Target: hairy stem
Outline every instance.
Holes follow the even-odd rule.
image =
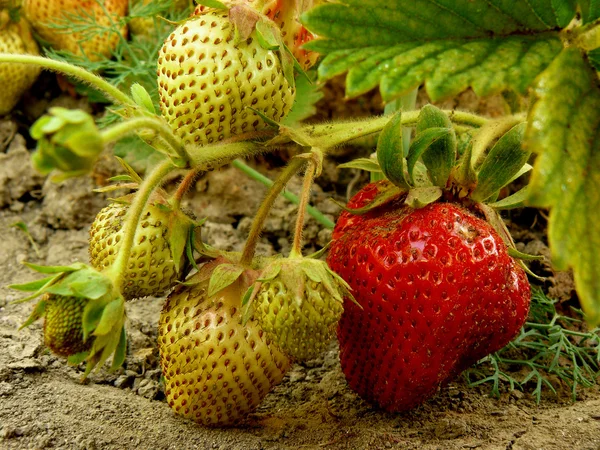
[[[189,190],[196,177],[203,171],[199,168],[195,168],[188,171],[184,178],[179,185],[176,191],[173,195],[171,200],[171,204],[174,209],[180,209],[181,202],[184,196]]]
[[[477,167],[481,162],[486,150],[492,142],[501,137],[513,127],[525,120],[525,114],[517,114],[515,115],[509,116],[496,120],[490,121],[479,130],[473,139],[473,144],[471,162],[473,167]]]
[[[123,282],[123,278],[130,256],[138,224],[141,217],[152,192],[159,186],[164,178],[168,173],[177,168],[171,161],[164,161],[157,166],[141,184],[127,213],[123,227],[123,238],[114,263],[110,269],[115,277],[115,286],[120,289]]]
[[[169,126],[158,116],[138,117],[118,123],[102,131],[102,135],[104,143],[114,142],[129,134],[131,134],[141,129],[151,129],[157,132],[169,145],[175,154],[184,161],[188,161],[189,158],[181,142],[173,133]]]
[[[380,116],[382,117],[368,118],[363,120],[325,124],[309,125],[304,127],[302,131],[314,140],[313,146],[321,148],[325,150],[371,134],[380,132],[392,116]],[[480,127],[489,122],[489,119],[474,114],[453,110],[443,110],[454,124],[465,125],[473,127]],[[417,122],[420,112],[420,110],[403,112],[401,120],[403,126],[414,126]]]
[[[305,172],[300,200],[300,204],[298,206],[297,220],[295,225],[294,238],[290,255],[290,257],[302,257],[302,245],[303,233],[306,211],[309,201],[311,188],[313,183],[316,168],[314,162],[310,162]]]
[[[250,265],[254,256],[256,248],[264,222],[280,193],[285,187],[290,179],[299,171],[306,162],[306,160],[301,158],[294,158],[282,172],[269,190],[265,198],[261,204],[254,218],[249,235],[242,253],[240,263],[243,265]]]
[[[239,157],[248,157],[258,155],[269,151],[265,146],[252,142],[246,141],[244,142],[237,142],[226,144],[220,144],[197,147],[190,147],[186,148],[187,153],[192,167],[202,170],[211,170],[222,165],[226,164]]]
[[[90,85],[110,98],[117,104],[128,106],[135,106],[135,102],[127,95],[100,77],[78,66],[40,56],[0,53],[0,62],[30,64],[40,66],[48,70],[54,71],[74,77]]]
[[[241,160],[237,159],[232,162],[232,165],[240,170],[253,179],[268,187],[273,186],[273,181],[248,165]],[[307,205],[307,211],[315,220],[326,228],[333,229],[336,224],[327,217],[318,209],[310,205]],[[284,191],[280,194],[295,205],[300,204],[300,199],[294,194],[288,191]]]

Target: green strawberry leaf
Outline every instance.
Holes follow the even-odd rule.
[[[131,95],[135,103],[146,111],[152,114],[156,114],[155,106],[149,93],[143,86],[138,83],[134,83],[130,89]]]
[[[434,139],[422,152],[422,160],[428,170],[430,178],[433,184],[442,188],[446,187],[447,182],[452,169],[456,162],[457,146],[457,139],[449,117],[439,109],[432,105],[426,105],[421,110],[417,124],[416,131],[416,141],[421,134],[433,128],[441,127],[448,129],[448,133],[442,135],[440,139]]]
[[[205,6],[211,8],[227,10],[228,8],[225,4],[217,0],[197,0],[194,2],[198,5]]]
[[[124,362],[126,357],[127,347],[127,337],[125,327],[122,327],[120,337],[114,354],[113,361],[111,365],[111,370],[115,370],[119,368]]]
[[[86,265],[82,263],[75,263],[70,266],[45,266],[37,265],[32,263],[24,262],[23,264],[29,268],[40,273],[50,274],[55,273],[64,273],[73,272],[81,269],[86,267]]]
[[[582,14],[583,23],[586,24],[592,22],[600,17],[600,1],[596,0],[579,0],[578,2],[580,6]]]
[[[167,214],[168,226],[168,240],[171,252],[171,256],[177,272],[179,272],[183,257],[187,245],[190,239],[190,229],[193,229],[195,225],[193,221],[184,213],[180,211],[172,211]]]
[[[429,128],[418,133],[410,146],[407,158],[407,167],[409,178],[414,184],[414,178],[413,174],[414,168],[417,162],[434,144],[450,135],[453,129],[449,128],[433,127],[434,128]],[[434,175],[429,169],[428,172],[432,179],[436,179],[440,182],[445,178],[441,187],[445,187],[450,172],[449,169],[445,175],[446,169],[445,166],[441,172]],[[433,151],[440,150],[445,151],[446,147],[444,144],[443,147],[437,147],[433,149]],[[437,158],[429,163],[437,162]],[[439,162],[442,162],[442,158],[439,158]]]
[[[280,46],[279,42],[274,33],[273,25],[264,20],[259,20],[256,24],[255,30],[256,34],[259,44],[263,49],[270,50],[278,50]]]
[[[497,210],[508,210],[518,208],[525,206],[525,202],[529,196],[529,189],[530,188],[526,187],[513,194],[501,200],[490,203],[487,203],[487,205]]]
[[[482,164],[479,168],[476,189],[471,193],[471,198],[476,201],[483,201],[489,198],[514,179],[515,175],[520,173],[530,156],[531,151],[522,148],[522,142],[526,126],[525,122],[515,126],[508,132],[501,137],[486,156]]]
[[[273,280],[281,271],[283,262],[280,260],[272,263],[268,265],[260,275],[260,277],[256,280],[259,281],[264,282]]]
[[[369,172],[377,172],[381,173],[382,171],[377,160],[370,158],[358,158],[349,162],[341,164],[336,167],[339,169],[356,169],[363,170]]]
[[[221,264],[215,269],[210,278],[208,290],[208,296],[211,297],[232,284],[237,280],[244,271],[244,267],[234,264]]]
[[[576,288],[587,320],[592,325],[600,324],[600,263],[598,250],[600,246],[600,222],[596,217],[600,207],[600,92],[597,74],[591,69],[578,49],[567,47],[538,79],[533,91],[534,97],[527,128],[525,145],[531,150],[538,154],[531,177],[528,203],[533,206],[551,208],[548,226],[548,235],[554,265],[560,270],[573,267]]]
[[[393,186],[380,192],[379,192],[371,202],[364,206],[359,208],[350,208],[343,204],[332,199],[334,202],[344,210],[353,214],[360,215],[365,214],[374,209],[398,199],[408,191],[408,189]]]
[[[75,365],[77,365],[81,363],[86,360],[89,355],[89,351],[85,351],[72,355],[70,355],[67,359],[68,364]]]
[[[600,71],[600,48],[588,52],[588,60],[597,71]]]
[[[125,313],[125,303],[123,298],[117,298],[106,305],[103,310],[101,318],[93,332],[94,336],[101,336],[109,334],[116,324],[123,320]]]
[[[57,278],[55,275],[26,283],[20,284],[13,284],[8,286],[8,288],[23,291],[37,291],[41,289],[53,280]]]
[[[46,304],[47,302],[43,299],[38,302],[28,318],[19,328],[19,330],[29,326],[40,318],[44,316],[45,312]]]
[[[84,341],[92,333],[97,326],[101,319],[107,302],[103,299],[89,301],[85,306],[82,316],[82,326],[84,337]]]
[[[544,256],[540,255],[532,255],[524,253],[519,251],[515,248],[509,247],[507,250],[508,254],[513,258],[527,261],[535,261],[533,260],[539,261],[544,259]]]
[[[320,38],[303,45],[307,50],[314,50],[326,55],[319,67],[319,78],[324,81],[347,71],[346,92],[350,98],[367,92],[379,85],[384,101],[391,101],[425,82],[427,93],[434,100],[453,96],[470,87],[479,95],[483,96],[508,90],[524,93],[538,74],[544,70],[562,49],[558,28],[570,22],[575,12],[572,6],[554,8],[559,0],[498,1],[478,0],[435,1],[427,0],[396,0],[384,2],[376,0],[343,0],[319,6],[302,15],[303,24]]]
[[[411,207],[411,208],[418,209],[423,207],[438,200],[442,195],[442,189],[436,185],[431,187],[424,187],[414,188],[410,190],[405,201],[405,203]]]
[[[313,82],[313,79],[316,78],[316,72],[312,71],[305,77],[296,77],[296,94],[294,102],[291,109],[282,121],[282,124],[291,127],[308,118],[316,114],[316,103],[323,98],[322,85]]]
[[[398,111],[388,122],[383,129],[380,134],[377,145],[377,159],[380,167],[386,178],[399,187],[407,190],[410,186],[406,178],[406,163],[403,151],[402,132],[401,111]]]

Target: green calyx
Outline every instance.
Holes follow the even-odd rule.
[[[17,302],[23,302],[42,296],[29,317],[22,327],[28,326],[44,316],[46,333],[45,340],[53,351],[62,356],[67,356],[72,363],[87,361],[84,379],[95,367],[99,367],[114,353],[111,369],[116,369],[124,362],[126,350],[125,319],[125,300],[115,289],[111,279],[93,268],[81,263],[76,263],[70,266],[42,266],[27,264],[31,269],[49,276],[38,280],[23,284],[8,286],[12,289],[33,293]]]
[[[340,166],[350,168],[360,168],[375,173],[382,173],[392,185],[383,187],[378,194],[369,204],[357,209],[344,208],[355,214],[365,214],[373,209],[403,198],[405,203],[412,208],[421,208],[442,198],[461,200],[468,199],[476,203],[488,203],[496,209],[509,209],[522,205],[526,195],[525,191],[517,193],[510,197],[497,201],[501,189],[532,169],[528,162],[531,151],[523,147],[525,126],[520,116],[512,116],[496,121],[491,121],[480,128],[463,130],[458,134],[448,114],[432,105],[428,105],[421,109],[415,125],[416,133],[407,154],[403,154],[402,137],[402,112],[398,111],[383,128],[378,141],[376,159],[363,158]]]
[[[33,124],[30,131],[32,137],[38,141],[36,150],[32,156],[32,162],[34,167],[43,174],[47,174],[58,170],[59,174],[53,177],[53,181],[61,181],[68,178],[82,175],[91,171],[104,146],[102,137],[92,117],[83,111],[79,110],[71,110],[59,107],[49,109],[50,114],[43,116]]]
[[[354,300],[349,285],[330,269],[324,261],[310,258],[291,257],[272,261],[261,271],[255,284],[249,288],[243,301],[244,311],[243,316],[245,321],[254,318],[260,323],[263,329],[284,353],[297,360],[309,360],[319,355],[333,337],[339,320],[343,311],[343,298]]]

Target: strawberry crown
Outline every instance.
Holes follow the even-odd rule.
[[[481,204],[486,204],[496,210],[516,208],[523,205],[525,194],[524,190],[498,201],[500,190],[533,168],[527,162],[532,152],[522,146],[525,124],[512,117],[505,122],[493,122],[474,132],[470,130],[461,132],[459,138],[450,118],[446,113],[431,104],[422,108],[417,121],[415,137],[405,155],[402,144],[403,128],[401,118],[402,112],[398,111],[389,121],[380,134],[377,145],[376,160],[363,158],[339,166],[345,168],[359,168],[380,174],[394,185],[391,189],[385,189],[365,207],[348,211],[358,214],[362,214],[404,194],[406,204],[414,208],[419,208],[442,198],[451,198]]]

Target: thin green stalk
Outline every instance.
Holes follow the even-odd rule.
[[[248,165],[239,159],[232,161],[232,165],[240,170],[251,178],[259,182],[268,187],[273,186],[273,181]],[[308,204],[307,209],[308,214],[312,216],[318,223],[329,229],[334,229],[335,223],[328,218],[318,209]],[[294,193],[287,191],[283,191],[281,195],[288,200],[296,205],[300,204],[300,199]]]
[[[297,219],[295,227],[293,243],[291,248],[290,257],[302,257],[302,242],[304,225],[306,212],[309,201],[311,188],[313,183],[316,168],[314,162],[310,162],[308,167],[305,172],[301,194],[300,203],[298,209]]]
[[[141,129],[151,129],[157,132],[169,145],[179,158],[187,162],[189,158],[182,143],[174,134],[168,125],[158,116],[138,117],[118,123],[102,131],[102,136],[105,143],[114,142],[129,134],[131,134]]]
[[[115,103],[126,106],[135,106],[135,102],[127,95],[100,77],[78,66],[40,56],[0,53],[0,62],[29,64],[41,66],[45,69],[54,71],[74,77],[88,84],[112,99]]]
[[[306,160],[301,158],[294,158],[280,174],[269,190],[254,218],[249,235],[244,247],[240,261],[241,265],[250,265],[254,256],[256,248],[264,222],[280,193],[285,187],[290,179],[299,171],[306,162]]]
[[[139,188],[125,218],[123,229],[123,239],[115,260],[110,269],[115,277],[115,286],[120,289],[134,242],[134,239],[140,218],[152,193],[161,183],[166,175],[171,171],[178,168],[169,160],[159,163],[142,183]]]

